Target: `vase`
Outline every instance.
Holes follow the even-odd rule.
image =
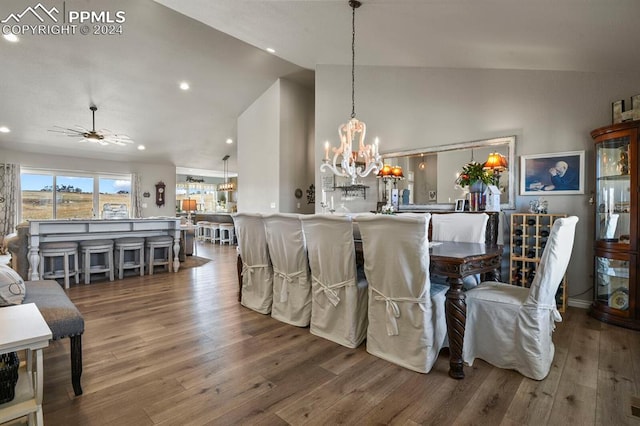
[[[486,184],[485,184],[481,181],[477,181],[469,185],[469,191],[472,193],[483,193],[486,189]]]
[[[484,193],[487,187],[482,181],[477,181],[469,186],[470,195],[469,210],[472,211],[479,211],[484,210],[485,206],[485,198]]]

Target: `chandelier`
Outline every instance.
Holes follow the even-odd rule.
[[[228,163],[227,163],[230,156],[226,154],[223,158],[224,170],[223,169],[224,179],[224,183],[218,184],[217,190],[220,191],[233,191],[234,189],[234,183],[229,181],[228,178]]]
[[[379,142],[377,137],[374,144],[365,145],[364,141],[366,133],[366,124],[356,118],[355,107],[355,9],[361,6],[361,2],[356,0],[350,0],[348,4],[352,9],[352,61],[351,84],[352,109],[350,121],[338,127],[340,146],[332,148],[333,156],[331,161],[329,157],[330,142],[325,142],[323,163],[320,167],[320,172],[330,171],[338,176],[351,178],[351,184],[355,186],[357,177],[366,177],[370,172],[377,173],[383,166],[379,153]],[[357,151],[352,150],[354,142],[358,144]]]

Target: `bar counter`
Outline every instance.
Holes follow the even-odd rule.
[[[28,252],[29,270],[28,275],[31,280],[39,280],[39,243],[48,242],[71,241],[78,242],[86,240],[107,239],[114,239],[124,237],[146,237],[162,235],[170,235],[175,239],[173,248],[174,254],[173,268],[176,273],[180,265],[179,259],[180,239],[180,218],[163,217],[161,218],[122,219],[72,219],[50,220],[29,220],[28,225]]]

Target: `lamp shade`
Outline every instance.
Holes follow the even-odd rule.
[[[182,210],[187,211],[196,211],[196,200],[192,199],[185,199],[183,200],[182,201]]]
[[[392,176],[392,168],[390,165],[386,164],[380,169],[380,170],[378,174],[377,173],[377,177],[381,178],[388,177]]]
[[[403,171],[401,167],[399,166],[394,166],[392,169],[392,176],[396,179],[400,179],[404,178]]]
[[[484,169],[488,169],[495,170],[501,172],[507,169],[508,166],[506,158],[499,153],[495,152],[494,153],[490,153],[488,158],[484,165]]]

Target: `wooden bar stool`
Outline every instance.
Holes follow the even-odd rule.
[[[166,235],[147,237],[146,239],[147,259],[148,275],[153,275],[155,266],[165,266],[170,273],[172,271],[173,253],[173,248],[174,240],[172,236]],[[162,252],[161,257],[156,257],[156,250],[161,248]]]
[[[80,246],[83,260],[82,272],[84,276],[85,285],[90,283],[90,275],[96,273],[103,273],[108,277],[110,282],[114,280],[114,269],[113,250],[114,244],[113,240],[88,240],[80,242]],[[102,255],[103,262],[94,264],[92,264],[92,255],[99,262]]]
[[[78,249],[78,244],[75,242],[50,242],[40,244],[40,257],[39,274],[42,279],[51,279],[64,278],[64,285],[65,289],[69,289],[69,280],[70,276],[75,276],[75,283],[79,284]],[[62,269],[56,269],[56,259],[62,258]],[[49,261],[49,269],[44,268],[47,258]],[[70,265],[72,255],[73,259],[73,265]]]
[[[219,231],[220,235],[219,239],[220,245],[227,243],[230,245],[235,244],[235,229],[233,223],[221,223],[219,227]]]
[[[139,269],[140,276],[144,276],[144,255],[145,239],[141,237],[123,237],[115,240],[115,255],[117,259],[117,263],[115,264],[119,279],[123,279],[124,275],[124,270],[129,269]],[[131,252],[132,259],[128,260],[125,259],[127,252]]]

